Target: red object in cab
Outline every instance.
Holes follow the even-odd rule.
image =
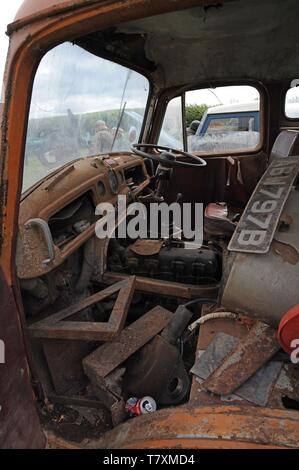
[[[295,344],[292,348],[291,345],[292,341],[296,339],[299,341],[299,303],[286,312],[286,314],[282,318],[279,325],[278,332],[278,339],[283,349],[290,355],[296,346]]]

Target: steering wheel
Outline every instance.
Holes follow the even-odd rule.
[[[132,152],[143,158],[147,158],[151,160],[162,164],[166,166],[173,167],[177,166],[184,167],[203,167],[207,165],[207,162],[201,158],[190,153],[186,152],[176,149],[162,146],[155,144],[137,143],[133,144],[131,148]],[[183,156],[188,157],[197,162],[195,163],[190,163],[182,161],[178,161],[177,158],[179,156]],[[159,155],[155,155],[148,152],[142,151],[138,149],[142,147],[149,149],[156,149],[159,153]]]

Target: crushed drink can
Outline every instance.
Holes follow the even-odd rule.
[[[150,396],[146,396],[140,399],[135,397],[132,397],[127,400],[125,408],[127,413],[132,417],[139,416],[143,414],[151,413],[156,411],[157,407],[155,400],[151,397]]]

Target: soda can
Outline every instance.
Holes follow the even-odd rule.
[[[143,414],[151,413],[156,411],[157,407],[155,400],[151,397],[147,396],[140,399],[136,397],[132,397],[127,400],[125,408],[127,413],[132,417],[139,416]]]

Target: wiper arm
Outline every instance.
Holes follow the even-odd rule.
[[[128,102],[125,102],[121,111],[117,125],[113,139],[113,141],[111,147],[110,152],[112,152],[115,142],[116,138],[117,137],[120,126],[125,110],[127,103]]]
[[[124,99],[127,88],[128,83],[132,72],[133,71],[129,69],[127,73],[127,75],[124,86],[121,99],[120,106],[120,115],[119,117],[117,126],[110,151],[112,151],[115,143],[116,137],[118,133],[123,116],[126,106],[127,102],[126,101],[123,106],[123,103]]]

